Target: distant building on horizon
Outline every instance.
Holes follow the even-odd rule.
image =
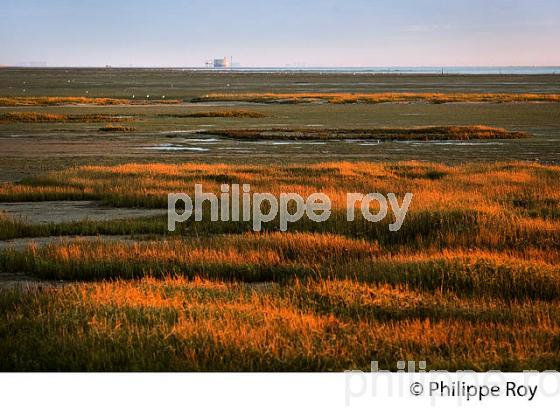
[[[233,65],[232,61],[232,57],[228,58],[229,57],[223,57],[225,58],[215,59],[210,62],[206,62],[206,67],[209,68],[214,68],[218,69],[231,68]]]

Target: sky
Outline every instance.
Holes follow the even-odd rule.
[[[232,55],[234,61],[246,67],[275,67],[296,66],[319,67],[464,66],[560,66],[560,0],[228,0],[0,0],[0,65],[15,65],[40,60],[51,66],[123,66],[192,67],[203,66],[206,60]]]

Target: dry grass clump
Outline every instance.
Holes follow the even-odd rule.
[[[176,100],[143,100],[116,98],[101,98],[79,97],[0,97],[0,106],[49,106],[72,105],[128,105],[132,104],[136,105],[151,104],[177,104],[182,101]]]
[[[296,128],[257,129],[259,128],[218,130],[205,131],[201,133],[237,139],[258,140],[318,140],[351,138],[356,139],[395,140],[418,140],[422,141],[435,140],[476,140],[499,139],[512,139],[528,137],[528,133],[505,130],[507,129],[480,125],[470,126],[440,126],[405,128],[337,129],[311,128],[304,129]]]
[[[265,225],[263,233],[252,233],[250,222],[209,222],[207,208],[202,222],[181,223],[173,237],[167,233],[165,217],[139,221],[88,222],[38,226],[0,216],[0,238],[40,235],[159,233],[136,241],[101,240],[93,241],[68,240],[41,247],[31,245],[25,251],[5,250],[0,253],[0,272],[24,272],[48,280],[84,281],[53,289],[0,291],[0,334],[10,335],[0,342],[0,370],[163,370],[338,371],[348,369],[368,369],[372,359],[380,362],[383,368],[394,369],[398,360],[426,360],[429,369],[542,370],[559,368],[560,302],[560,167],[528,163],[475,163],[452,166],[425,162],[377,163],[328,162],[310,165],[140,164],[74,167],[17,183],[0,185],[0,201],[90,198],[119,206],[166,207],[168,192],[193,193],[194,183],[202,183],[205,192],[219,193],[221,184],[249,183],[253,192],[325,193],[333,200],[332,218],[321,224],[304,219],[288,227],[290,232],[279,232],[277,219]],[[414,199],[400,232],[388,231],[392,216],[376,224],[358,218],[349,224],[346,215],[346,192],[414,193]]]
[[[187,238],[164,241],[146,241],[133,244],[109,241],[75,241],[47,246],[40,249],[32,247],[27,252],[0,251],[0,268],[5,272],[26,272],[46,279],[95,280],[118,278],[128,279],[146,276],[163,277],[170,275],[250,282],[272,282],[289,283],[296,278],[307,280],[316,278],[351,279],[364,283],[397,285],[424,291],[460,292],[464,295],[472,295],[510,300],[553,300],[560,299],[560,270],[553,264],[503,252],[452,250],[441,252],[433,250],[415,252],[407,246],[395,248],[388,252],[376,243],[331,234],[289,233],[272,233],[262,235],[250,234],[213,236],[196,240]]]
[[[0,106],[47,106],[88,104],[91,105],[121,105],[130,103],[128,99],[104,98],[74,97],[0,97]]]
[[[191,194],[196,183],[201,183],[208,192],[220,192],[220,184],[249,183],[253,192],[294,192],[306,196],[314,192],[323,192],[330,195],[334,208],[345,208],[346,192],[410,192],[414,193],[413,209],[434,213],[465,210],[499,216],[511,212],[518,216],[554,220],[560,216],[554,210],[560,199],[560,171],[558,167],[524,163],[468,164],[452,166],[433,163],[411,161],[398,163],[332,162],[308,165],[295,164],[262,166],[257,165],[199,164],[126,164],[114,166],[83,166],[50,173],[29,179],[22,183],[7,183],[0,185],[0,200],[13,202],[31,200],[63,199],[66,194],[70,200],[84,193],[117,206],[166,207],[168,192],[185,192]]]
[[[86,166],[55,172],[19,183],[0,184],[0,200],[13,202],[30,200],[97,199],[114,206],[129,207],[166,208],[168,192],[184,192],[192,196],[195,184],[200,183],[206,192],[220,193],[220,184],[251,184],[251,192],[269,192],[276,196],[283,192],[295,192],[305,198],[316,192],[326,193],[332,201],[332,214],[328,221],[316,224],[305,217],[288,227],[294,231],[333,234],[376,241],[386,249],[402,252],[403,247],[410,250],[467,248],[502,251],[538,248],[545,252],[538,257],[546,261],[560,261],[557,244],[560,240],[560,171],[558,167],[523,163],[473,164],[452,166],[417,162],[391,163],[357,163],[336,162],[310,165],[269,166],[210,164],[129,164],[114,166]],[[370,224],[358,215],[353,223],[346,222],[346,196],[348,192],[393,192],[401,199],[406,192],[413,192],[414,198],[402,228],[397,232],[390,232],[387,225],[393,221],[391,213],[380,223]],[[202,222],[190,222],[178,225],[178,235],[237,234],[251,230],[251,222],[210,222],[206,213]],[[29,229],[6,227],[4,238],[33,230]],[[262,226],[268,231],[279,230],[278,218]],[[89,227],[86,232],[97,232]],[[73,232],[80,233],[78,225]],[[161,220],[158,229],[165,225]]]
[[[84,123],[113,121],[114,122],[120,122],[129,121],[131,117],[121,117],[112,115],[100,114],[68,115],[36,112],[9,112],[5,113],[0,113],[0,123],[58,123],[79,122]]]
[[[212,111],[198,112],[183,114],[161,114],[160,117],[173,118],[263,118],[267,116],[260,112],[248,110],[220,110],[218,111]]]
[[[114,125],[110,124],[100,128],[99,129],[100,132],[132,132],[136,131],[136,128],[128,126]]]
[[[197,279],[190,281],[180,278],[155,279],[147,278],[140,280],[107,282],[67,286],[55,291],[26,292],[22,291],[0,292],[0,332],[7,335],[0,344],[0,369],[26,371],[339,371],[351,369],[369,370],[372,360],[378,361],[381,368],[395,370],[397,361],[409,359],[426,360],[429,369],[485,371],[495,369],[514,371],[556,369],[560,364],[558,340],[560,310],[558,302],[537,302],[531,301],[505,302],[489,298],[464,298],[459,295],[416,291],[400,287],[365,285],[351,281],[312,281],[296,283],[289,287],[271,285],[259,287]]]
[[[305,103],[326,102],[334,104],[363,103],[373,104],[382,103],[399,103],[418,102],[435,103],[478,102],[500,103],[513,102],[560,102],[560,94],[539,94],[521,93],[517,94],[493,93],[226,93],[213,93],[192,100],[196,102],[213,101],[238,101],[264,103]]]

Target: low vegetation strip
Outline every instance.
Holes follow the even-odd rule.
[[[39,238],[55,236],[108,235],[141,235],[145,234],[164,235],[167,233],[167,218],[161,217],[126,218],[107,221],[93,221],[89,220],[83,221],[55,223],[41,224],[33,224],[18,218],[11,218],[0,212],[0,241],[21,238]]]
[[[122,122],[129,121],[134,118],[130,116],[119,116],[103,114],[94,114],[72,115],[59,114],[36,112],[9,112],[5,113],[0,113],[0,124],[5,123],[70,123],[68,122],[77,123],[115,122]]]
[[[151,278],[129,281],[122,280],[66,286],[55,291],[24,292],[20,290],[0,292],[0,334],[5,336],[0,344],[0,370],[28,371],[343,371],[349,369],[369,370],[372,358],[377,360],[382,368],[396,371],[397,358],[420,357],[427,362],[429,370],[521,371],[525,369],[544,370],[560,367],[559,338],[560,303],[524,300],[509,302],[491,298],[465,297],[461,294],[417,291],[400,286],[372,285],[346,280],[297,281],[290,286],[276,285],[255,286],[246,284],[170,277],[162,280]]]
[[[197,112],[185,114],[160,114],[159,117],[170,118],[263,118],[267,116],[261,112],[246,110],[220,110],[218,111],[211,111]]]
[[[513,139],[529,137],[528,133],[505,130],[507,129],[480,125],[470,126],[441,126],[406,128],[385,128],[357,129],[293,128],[272,128],[262,129],[256,128],[201,131],[201,133],[235,139],[250,140],[314,140],[345,139],[350,138],[355,139],[396,140],[414,140],[418,141],[441,140],[477,140],[500,139]]]
[[[115,166],[84,166],[53,172],[17,183],[0,183],[0,201],[8,202],[60,200],[100,200],[109,205],[120,207],[167,208],[167,197],[170,192],[184,192],[192,196],[195,184],[202,184],[205,192],[219,193],[221,184],[250,184],[252,192],[269,192],[276,196],[283,192],[293,192],[305,197],[317,191],[328,195],[332,202],[332,215],[327,222],[316,223],[303,219],[289,228],[307,231],[327,232],[377,240],[383,245],[438,246],[473,246],[485,248],[506,249],[534,245],[557,253],[560,239],[560,167],[525,163],[469,164],[453,166],[431,163],[410,162],[398,163],[356,163],[334,162],[310,165],[260,166],[256,165],[194,164],[127,164]],[[358,219],[350,224],[346,219],[346,196],[347,192],[395,192],[398,196],[405,192],[412,192],[414,196],[405,222],[399,232],[388,232],[389,217],[377,225]],[[202,222],[182,224],[178,231],[187,235],[195,233],[239,233],[250,229],[250,222],[211,222],[205,217]],[[36,231],[23,224],[0,219],[4,239]],[[266,230],[278,229],[278,221],[274,220],[264,226]]]
[[[522,259],[506,253],[456,250],[415,252],[406,246],[386,253],[377,243],[330,234],[294,233],[222,235],[196,239],[191,238],[140,242],[132,244],[107,240],[93,241],[73,241],[66,243],[48,245],[40,249],[32,248],[24,252],[5,250],[0,252],[0,269],[4,272],[26,272],[45,279],[72,280],[132,279],[145,276],[164,277],[169,275],[249,282],[290,282],[296,279],[352,279],[362,283],[400,285],[424,291],[459,292],[465,295],[485,296],[507,300],[560,300],[560,271],[556,265],[544,263],[537,259]]]
[[[387,93],[212,93],[193,99],[192,102],[223,101],[233,101],[263,103],[286,103],[290,104],[324,102],[335,104],[362,103],[370,104],[385,103],[396,103],[423,102],[436,104],[465,102],[492,103],[527,102],[560,102],[560,94],[511,93]]]
[[[128,105],[177,104],[183,102],[179,100],[137,99],[109,98],[71,97],[0,97],[0,106],[49,106],[72,105]]]
[[[117,125],[110,125],[110,124],[100,128],[99,129],[100,132],[132,132],[136,131],[136,127]]]
[[[375,163],[328,162],[319,164],[259,165],[194,164],[134,164],[75,167],[0,186],[0,201],[93,198],[115,206],[166,208],[168,192],[193,193],[194,183],[202,183],[205,192],[220,192],[221,184],[250,183],[252,192],[293,192],[305,196],[320,191],[332,198],[333,216],[323,224],[302,220],[289,226],[290,232],[278,232],[278,220],[267,222],[262,233],[250,232],[251,222],[210,222],[207,208],[201,222],[186,222],[172,235],[166,230],[166,217],[131,220],[34,225],[0,214],[0,238],[55,235],[152,234],[135,241],[73,239],[16,250],[7,249],[0,251],[0,270],[14,277],[20,272],[66,285],[58,289],[0,289],[0,336],[0,366],[0,370],[237,371],[339,371],[350,368],[367,370],[373,358],[392,370],[403,357],[422,357],[429,369],[464,370],[542,370],[560,367],[560,167],[531,163],[470,163],[453,166],[425,162]],[[407,219],[398,233],[387,230],[388,219],[374,224],[358,218],[350,224],[345,218],[346,192],[415,193]]]
[[[144,117],[146,115],[119,115],[97,114],[83,114],[73,115],[38,112],[10,112],[0,113],[0,124],[33,123],[85,123],[108,122],[125,122]],[[218,111],[197,112],[182,114],[160,114],[156,117],[163,118],[263,118],[267,116],[260,112],[245,110],[222,110]]]

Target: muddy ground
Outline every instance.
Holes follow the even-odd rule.
[[[155,209],[123,208],[119,208],[104,206],[98,201],[44,201],[42,202],[24,202],[0,203],[0,212],[6,212],[9,217],[22,219],[25,223],[35,224],[58,223],[76,222],[83,221],[106,221],[130,218],[136,218],[162,215],[166,215],[166,211]]]
[[[107,124],[85,123],[0,123],[0,183],[18,181],[27,177],[69,167],[94,164],[113,165],[132,162],[177,162],[284,164],[288,162],[353,161],[395,161],[412,160],[457,163],[472,161],[500,161],[523,160],[560,164],[560,104],[509,103],[505,104],[464,103],[460,104],[304,104],[190,103],[191,99],[215,92],[276,92],[287,93],[310,92],[439,92],[560,93],[560,76],[550,75],[389,75],[322,73],[290,73],[194,72],[177,70],[29,69],[0,68],[0,96],[77,96],[130,98],[134,95],[149,95],[184,100],[180,105],[160,106],[118,106],[0,107],[0,112],[24,111],[70,115],[101,114],[131,117],[122,124],[136,129],[127,133],[103,133],[98,129]],[[330,141],[241,141],[196,134],[203,130],[260,127],[366,128],[371,127],[407,127],[437,125],[474,125],[478,124],[501,127],[531,133],[533,137],[520,140],[486,141],[381,142],[348,140]],[[97,221],[158,215],[166,211],[106,207],[95,201],[56,201],[46,202],[0,204],[0,210],[31,223],[58,223],[86,220]],[[176,116],[202,111],[212,111],[232,108],[258,111],[264,118],[182,118]],[[29,238],[0,242],[0,250],[10,247],[20,250],[32,243],[41,246],[61,240],[71,240],[77,238]],[[0,286],[26,286],[30,288],[48,285],[23,275],[0,274]],[[124,237],[81,237],[80,240],[131,240]]]

